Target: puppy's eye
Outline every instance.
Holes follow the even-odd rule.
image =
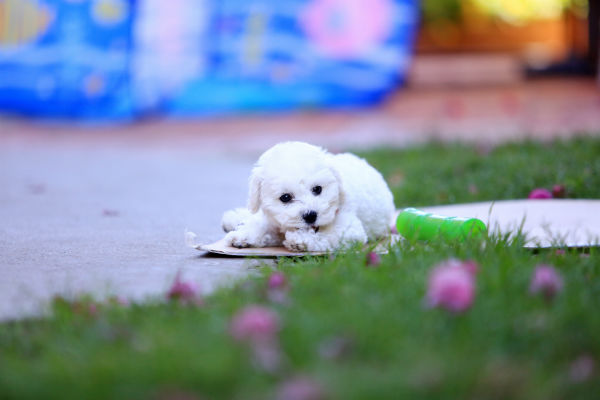
[[[286,203],[292,200],[292,198],[291,194],[286,193],[282,195],[281,194],[280,198],[279,198],[281,202]]]
[[[315,196],[319,195],[322,191],[322,187],[318,185],[312,188],[312,192]]]

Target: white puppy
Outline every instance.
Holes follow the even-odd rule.
[[[262,247],[283,245],[291,251],[330,251],[355,242],[363,243],[389,234],[389,224],[394,212],[393,197],[381,174],[365,161],[349,153],[333,155],[318,147],[300,142],[286,142],[274,146],[261,156],[252,171],[249,181],[250,189],[247,209],[240,208],[226,212],[222,220],[227,242],[236,247]]]

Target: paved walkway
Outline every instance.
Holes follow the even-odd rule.
[[[250,160],[230,159],[187,150],[133,149],[90,146],[57,146],[52,144],[25,146],[13,144],[0,146],[0,319],[38,312],[42,303],[55,294],[71,295],[88,292],[101,296],[115,293],[134,299],[163,294],[179,270],[185,278],[198,282],[204,292],[209,292],[217,285],[246,274],[252,266],[246,260],[202,257],[199,252],[184,246],[184,232],[186,228],[196,232],[201,241],[212,241],[221,237],[220,216],[225,209],[242,205],[246,196],[246,181],[251,165]]]
[[[51,295],[90,292],[100,295],[117,293],[135,299],[163,295],[178,270],[186,279],[195,280],[206,293],[236,277],[245,276],[253,267],[246,260],[201,257],[197,252],[184,246],[183,234],[185,227],[197,233],[199,241],[212,241],[221,237],[219,223],[222,211],[245,203],[247,176],[257,155],[271,145],[282,140],[299,139],[325,145],[333,150],[379,146],[386,144],[402,145],[434,139],[449,140],[469,140],[485,144],[525,137],[524,132],[535,138],[567,137],[582,131],[600,133],[600,92],[592,81],[535,82],[515,87],[493,87],[463,90],[454,89],[399,92],[379,109],[368,111],[290,114],[271,117],[261,116],[188,121],[151,121],[122,126],[89,127],[34,123],[13,119],[0,118],[0,320],[38,312]]]

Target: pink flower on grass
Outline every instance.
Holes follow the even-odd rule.
[[[392,26],[393,16],[391,0],[313,0],[306,7],[300,17],[300,23],[307,35],[323,53],[336,58],[352,58],[374,47],[388,36]]]
[[[270,372],[274,372],[278,370],[282,362],[282,357],[277,336],[279,329],[279,321],[277,316],[273,311],[261,306],[252,305],[246,307],[237,313],[232,319],[230,326],[230,333],[232,337],[238,341],[247,343],[250,347],[255,365],[264,370]]]
[[[275,398],[278,400],[321,400],[326,398],[323,388],[318,383],[307,377],[296,377],[284,382],[279,388]]]
[[[267,295],[270,301],[280,304],[284,304],[288,302],[288,298],[287,294],[288,290],[286,277],[282,272],[278,272],[278,271],[271,274],[268,280],[268,290]]]
[[[428,306],[433,307],[440,307],[452,312],[458,313],[466,311],[472,305],[475,295],[475,280],[476,264],[473,262],[462,263],[459,261],[451,259],[441,263],[432,270],[429,277],[427,294],[426,297]]]
[[[537,188],[533,190],[532,190],[527,198],[532,199],[551,199],[552,197],[552,193],[546,189],[544,188]]]
[[[88,317],[96,317],[99,313],[100,310],[98,306],[94,301],[87,299],[83,298],[83,299],[76,300],[70,304],[71,309],[74,314],[82,315]]]
[[[380,255],[375,252],[369,252],[366,257],[366,265],[372,267],[377,267],[381,263],[381,259]]]
[[[552,298],[563,289],[563,280],[559,273],[551,266],[542,264],[537,266],[534,271],[531,281],[530,288],[530,292],[533,294],[541,293],[548,299]]]
[[[279,320],[276,313],[265,307],[254,305],[246,307],[237,313],[232,319],[230,327],[230,333],[235,340],[242,341],[247,341],[255,343],[274,340],[279,329]]]
[[[285,275],[281,272],[273,272],[269,277],[268,281],[268,285],[269,289],[278,289],[282,288],[286,286],[286,279]]]
[[[572,362],[569,369],[569,377],[572,382],[576,383],[580,383],[589,380],[594,375],[595,365],[595,361],[591,356],[587,355],[582,355]]]
[[[182,303],[187,303],[189,304],[194,303],[199,304],[200,302],[199,291],[196,285],[190,282],[186,282],[181,280],[179,272],[167,294],[167,298],[170,300],[177,300]]]
[[[88,312],[90,316],[96,316],[98,313],[98,308],[96,304],[92,302],[92,303],[89,304],[88,308]]]
[[[108,299],[108,303],[112,305],[117,305],[123,307],[128,307],[130,304],[129,300],[125,297],[123,296],[112,296]]]
[[[564,198],[566,194],[566,190],[565,186],[560,184],[557,184],[552,187],[552,196],[555,198]]]

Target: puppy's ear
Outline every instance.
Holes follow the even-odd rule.
[[[330,163],[329,164],[329,168],[335,177],[338,183],[339,189],[339,205],[341,206],[345,201],[346,189],[345,191],[344,183],[339,172],[335,166]]]
[[[253,168],[251,175],[249,179],[249,191],[247,208],[253,213],[257,212],[260,206],[261,200],[261,187],[263,178],[262,177],[262,169],[259,165]]]

